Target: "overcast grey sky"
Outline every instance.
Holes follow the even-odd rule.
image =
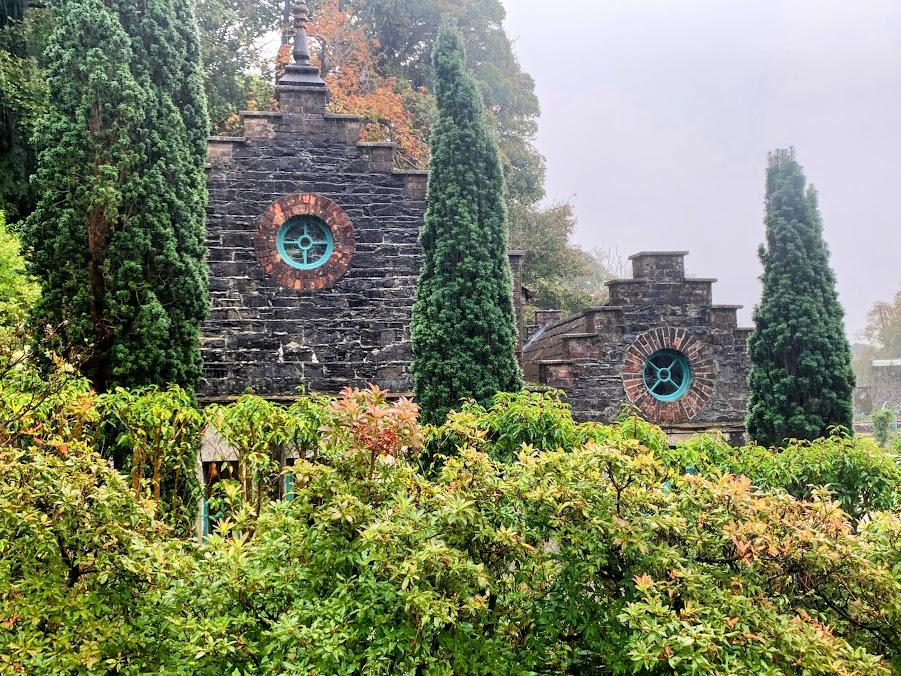
[[[571,199],[580,220],[576,238],[582,245],[617,249],[623,257],[642,250],[689,250],[686,271],[700,277],[715,277],[714,302],[746,305],[739,318],[746,325],[760,293],[757,247],[763,240],[763,178],[768,150],[793,145],[809,179],[820,191],[821,208],[851,338],[865,325],[867,311],[876,300],[889,300],[901,284],[901,232],[897,199],[901,181],[901,0],[503,0],[508,16],[506,24],[524,68],[534,77],[543,111],[537,145],[548,161],[548,199]]]

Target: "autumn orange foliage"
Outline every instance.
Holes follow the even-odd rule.
[[[422,167],[427,163],[428,146],[425,140],[425,130],[415,123],[407,102],[428,97],[426,89],[416,90],[394,78],[383,78],[377,71],[373,54],[378,45],[348,11],[341,9],[337,0],[326,0],[310,28],[314,62],[320,67],[331,94],[329,109],[332,113],[361,115],[365,118],[360,140],[367,141],[392,141],[398,144],[397,162],[404,167]],[[279,64],[287,63],[291,47],[280,50]]]

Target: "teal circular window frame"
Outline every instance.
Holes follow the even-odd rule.
[[[310,214],[304,214],[291,217],[281,227],[277,236],[277,248],[280,256],[284,262],[293,268],[300,270],[314,270],[326,264],[334,251],[334,237],[330,228],[321,218]]]
[[[681,398],[688,390],[691,384],[691,371],[687,358],[681,352],[671,349],[664,349],[656,352],[646,359],[643,370],[643,383],[649,394],[659,401],[672,402]]]

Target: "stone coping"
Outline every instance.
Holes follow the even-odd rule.
[[[334,396],[338,397],[341,393],[332,393],[308,391],[302,394],[282,395],[270,395],[260,394],[259,396],[267,401],[278,404],[291,404],[303,398],[316,395]],[[207,396],[197,396],[197,400],[201,405],[224,404],[233,403],[240,399],[243,394],[237,394],[235,395]],[[402,398],[412,399],[414,396],[414,392],[386,392],[386,398],[390,400]]]
[[[629,256],[628,260],[644,257],[683,257],[690,254],[688,251],[642,251]]]

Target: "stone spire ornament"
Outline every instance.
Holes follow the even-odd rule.
[[[294,27],[295,31],[292,55],[294,62],[285,66],[285,72],[278,81],[279,85],[315,87],[325,87],[325,83],[320,76],[320,69],[309,62],[311,58],[308,41],[306,25],[309,20],[309,10],[305,0],[297,0],[293,4]]]

